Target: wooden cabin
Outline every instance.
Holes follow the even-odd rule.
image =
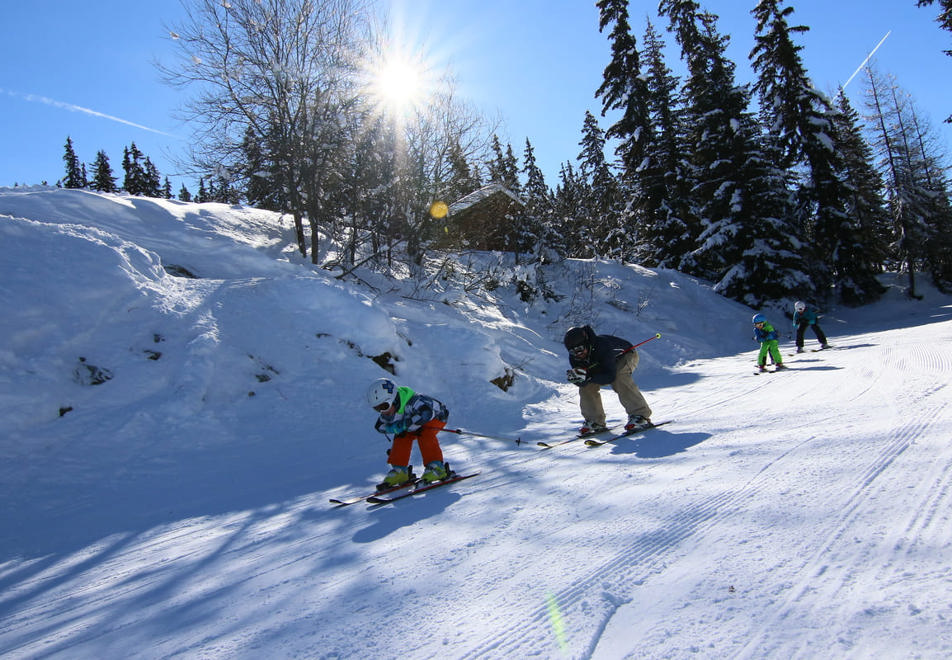
[[[513,218],[523,211],[525,204],[517,195],[499,183],[492,183],[477,190],[450,204],[448,213],[440,230],[440,246],[453,249],[492,250],[507,250],[506,235]]]

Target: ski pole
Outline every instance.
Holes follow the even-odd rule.
[[[445,432],[454,433],[460,435],[465,435],[503,441],[514,441],[517,445],[521,444],[521,437],[514,439],[510,437],[504,437],[482,434],[464,430],[462,429],[454,429],[444,428],[440,431]]]
[[[625,351],[625,353],[653,340],[661,338],[661,333],[659,332],[653,336],[634,345]]]

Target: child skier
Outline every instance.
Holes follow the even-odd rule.
[[[425,468],[421,478],[427,484],[452,476],[448,466],[443,460],[443,455],[436,434],[444,428],[448,417],[448,410],[443,403],[431,397],[416,393],[409,387],[399,387],[391,380],[382,378],[372,383],[367,394],[368,403],[380,414],[374,428],[381,433],[394,435],[391,449],[388,453],[388,464],[392,467],[377,489],[382,489],[404,484],[415,480],[410,463],[413,441],[417,442]]]
[[[793,316],[793,325],[796,329],[796,339],[797,353],[803,353],[804,335],[807,327],[812,327],[813,331],[821,345],[821,349],[825,349],[829,348],[825,335],[818,323],[819,316],[816,310],[807,306],[805,302],[801,301],[797,301],[794,306],[795,312]]]
[[[756,340],[760,342],[761,346],[758,357],[758,367],[760,372],[766,372],[766,360],[769,353],[776,365],[775,370],[780,370],[788,368],[782,362],[782,358],[778,346],[778,335],[776,331],[763,314],[758,313],[753,316],[752,320]]]

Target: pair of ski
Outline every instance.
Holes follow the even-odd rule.
[[[829,345],[825,347],[809,349],[809,352],[819,352],[827,350],[835,350],[836,347]],[[808,351],[801,351],[799,352],[789,353],[788,356],[793,356],[807,352]]]
[[[593,436],[598,436],[612,431],[617,425],[610,427],[604,431],[579,434],[574,437],[559,442],[549,443],[540,441],[536,444],[544,449],[551,449],[581,439],[585,440],[584,444],[589,447],[595,447],[633,436],[669,423],[675,420],[666,420],[647,427],[636,428],[630,431],[626,431],[603,440],[596,440]]]
[[[380,505],[393,502],[446,485],[474,477],[479,474],[479,472],[462,475],[454,473],[446,479],[430,483],[424,482],[419,478],[400,485],[377,490],[373,494],[353,496],[346,498],[331,498],[330,503],[340,506],[346,506],[363,502]],[[400,493],[395,495],[390,493]]]
[[[785,366],[784,368],[765,369],[763,370],[758,369],[754,370],[754,374],[758,375],[762,374],[773,373],[792,370],[790,367]]]

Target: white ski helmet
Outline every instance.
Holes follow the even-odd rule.
[[[802,313],[806,308],[806,306],[805,302],[801,301],[797,301],[794,305],[795,311],[798,312]]]
[[[397,395],[397,387],[395,383],[388,379],[382,378],[373,382],[367,392],[367,400],[371,407],[376,408],[386,403],[392,403],[395,399]]]

